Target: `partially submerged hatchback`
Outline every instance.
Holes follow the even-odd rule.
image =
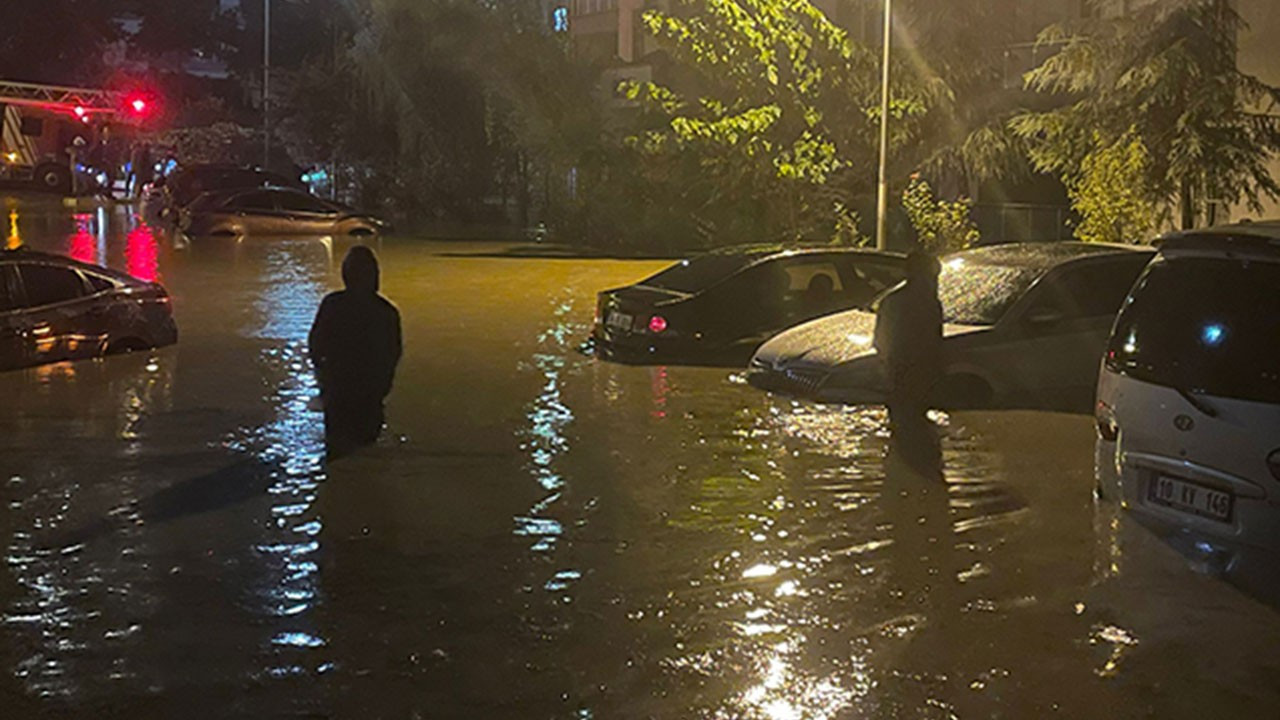
[[[1280,550],[1280,222],[1258,222],[1186,232],[1168,236],[1132,291],[1116,321],[1102,363],[1097,394],[1096,468],[1101,492],[1143,518],[1209,537]]]
[[[772,246],[736,246],[691,257],[633,285],[599,292],[592,338],[597,353],[604,358],[629,363],[673,363],[742,366],[761,342],[780,330],[812,318],[852,308],[866,308],[884,290],[903,279],[905,257],[896,253],[854,249],[801,249]]]
[[[178,223],[180,229],[190,236],[230,235],[376,235],[388,226],[379,218],[292,188],[269,187],[203,193],[180,211]]]
[[[942,257],[938,287],[943,313],[943,375],[930,400],[935,407],[1021,407],[1088,411],[1097,381],[1097,364],[1119,305],[1154,252],[1151,248],[1094,243],[1060,242],[1001,244],[960,251]],[[876,314],[869,310],[851,310],[809,322],[782,333],[762,345],[750,361],[747,380],[760,389],[822,401],[855,404],[885,403],[888,393],[886,370],[873,345]]]
[[[174,344],[178,339],[169,296],[160,284],[142,281],[120,272],[80,262],[61,256],[22,249],[0,252],[0,371],[68,360],[75,360]]]

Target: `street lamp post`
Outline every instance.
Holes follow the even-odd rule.
[[[269,86],[270,58],[270,0],[264,0],[263,62],[263,93],[262,97],[263,111],[264,145],[263,168],[267,169],[269,165],[270,143]]]
[[[877,249],[884,250],[887,244],[886,226],[888,202],[887,166],[889,109],[890,103],[890,55],[891,33],[891,0],[884,0],[884,25],[883,44],[880,133],[876,239]]]

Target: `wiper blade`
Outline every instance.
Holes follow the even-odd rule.
[[[1216,408],[1204,400],[1193,395],[1190,391],[1179,386],[1174,387],[1176,392],[1195,408],[1208,417],[1216,418],[1219,414]]]

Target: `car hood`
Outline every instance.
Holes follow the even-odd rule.
[[[764,367],[779,368],[791,366],[832,367],[874,352],[873,346],[876,317],[875,313],[859,310],[851,310],[809,321],[778,334],[763,344],[756,352],[752,365]],[[951,337],[989,330],[988,326],[944,324],[943,337]]]

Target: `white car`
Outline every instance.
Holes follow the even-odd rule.
[[[1100,371],[1096,409],[1098,429],[1096,464],[1100,492],[1146,520],[1182,531],[1263,548],[1280,548],[1280,220],[1221,227],[1170,235],[1134,288],[1117,319]]]
[[[1004,244],[961,251],[940,257],[939,295],[944,315],[943,375],[932,402],[937,407],[998,406],[1088,410],[1096,387],[1098,362],[1119,305],[1155,251],[1148,247],[1073,242]],[[883,365],[872,345],[876,314],[854,310],[823,317],[778,334],[758,348],[748,368],[748,382],[762,389],[828,402],[880,403],[886,400],[887,386]]]

